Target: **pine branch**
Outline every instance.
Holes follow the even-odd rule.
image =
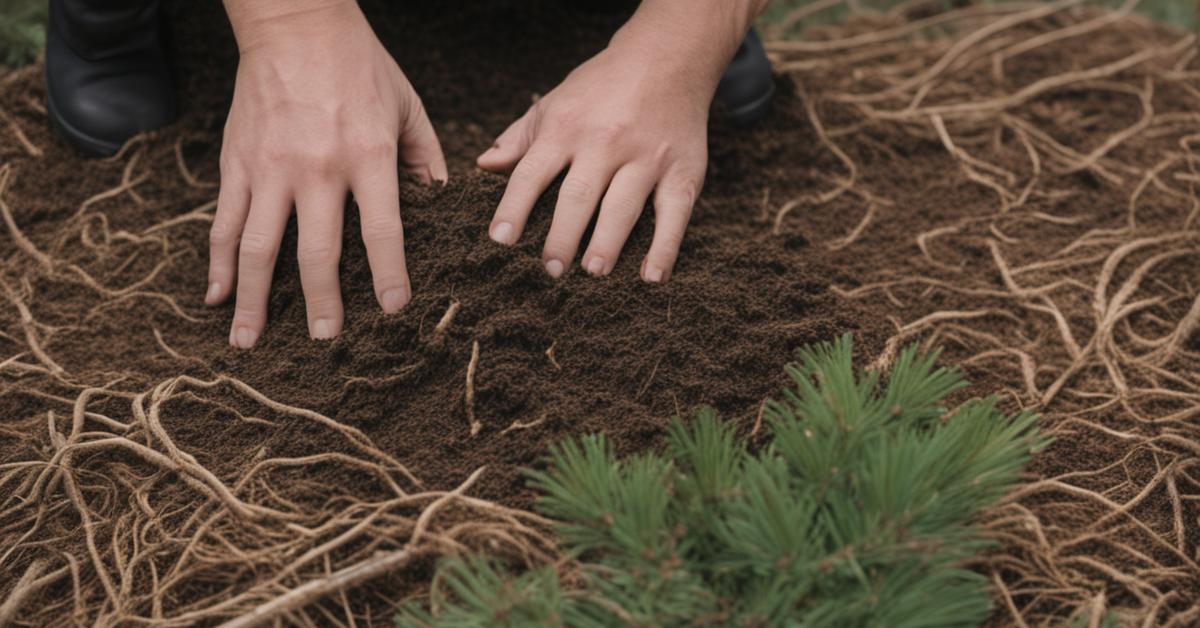
[[[483,559],[449,560],[438,569],[447,593],[433,596],[431,611],[410,603],[396,620],[403,626],[559,625],[572,626],[670,626],[691,624],[901,626],[953,626],[977,624],[988,615],[987,580],[960,566],[988,544],[971,522],[1017,480],[1020,469],[1045,441],[1037,435],[1034,414],[1003,415],[993,399],[969,401],[948,418],[942,404],[946,396],[966,385],[959,371],[936,366],[937,354],[921,355],[913,347],[903,351],[889,374],[855,372],[849,336],[835,342],[802,349],[787,370],[794,386],[767,407],[773,443],[753,456],[713,411],[702,411],[688,426],[678,420],[670,427],[665,455],[648,454],[618,461],[603,436],[588,436],[553,447],[544,470],[528,472],[533,486],[542,493],[539,510],[558,521],[564,548],[579,560],[581,586],[565,592],[554,573],[543,569],[514,577]]]

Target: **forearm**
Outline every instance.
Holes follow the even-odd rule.
[[[614,43],[624,40],[635,42],[646,49],[650,63],[678,61],[687,65],[674,69],[690,74],[707,88],[715,89],[724,71],[755,19],[765,8],[770,0],[643,0],[638,9],[628,22],[613,38]]]
[[[224,5],[232,26],[239,48],[242,53],[268,43],[276,43],[283,40],[320,41],[319,37],[334,30],[330,28],[331,24],[364,19],[356,0],[224,0]]]

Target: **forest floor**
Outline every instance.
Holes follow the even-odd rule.
[[[183,111],[177,124],[137,138],[110,160],[82,160],[53,136],[46,119],[40,66],[0,77],[0,573],[0,618],[21,624],[212,623],[273,603],[295,623],[388,623],[393,605],[428,582],[433,556],[472,548],[531,565],[559,559],[520,475],[562,437],[601,430],[625,453],[659,446],[671,417],[708,404],[750,436],[764,402],[786,384],[783,369],[797,346],[853,332],[861,364],[886,365],[908,341],[946,347],[945,362],[963,365],[975,384],[965,395],[999,394],[1008,407],[1036,409],[1055,443],[1036,458],[1025,483],[982,520],[999,545],[973,565],[995,583],[996,624],[1057,625],[1070,616],[1186,626],[1200,620],[1200,424],[1200,228],[1200,60],[1195,36],[1129,14],[1084,8],[1079,1],[974,5],[943,11],[940,3],[912,2],[769,43],[781,90],[772,114],[750,131],[712,123],[709,175],[674,276],[666,285],[646,285],[636,275],[654,227],[648,211],[611,277],[596,280],[577,270],[554,282],[538,262],[554,196],[543,197],[517,247],[494,246],[485,231],[506,180],[474,169],[473,156],[574,66],[603,47],[622,15],[567,10],[561,2],[455,2],[388,13],[384,2],[366,3],[372,22],[422,95],[450,160],[450,184],[432,189],[407,180],[401,190],[414,301],[397,316],[377,312],[355,215],[348,211],[342,268],[346,332],[328,343],[308,340],[291,226],[277,270],[266,333],[252,352],[225,343],[233,307],[204,308],[207,232],[215,204],[221,126],[231,93],[237,52],[218,3],[173,8],[172,25]],[[295,599],[382,565],[388,574],[296,610]],[[803,8],[779,21],[780,30],[806,17]]]

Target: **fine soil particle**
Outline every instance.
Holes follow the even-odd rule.
[[[178,374],[234,376],[279,401],[323,413],[364,433],[432,488],[451,489],[481,465],[488,467],[470,493],[520,508],[532,503],[519,469],[538,463],[550,444],[572,435],[603,431],[623,454],[658,446],[670,418],[709,404],[747,433],[764,401],[788,383],[782,369],[798,345],[854,333],[861,364],[877,356],[897,327],[936,313],[987,312],[937,326],[933,338],[977,383],[962,395],[1003,393],[1006,407],[1031,405],[1019,356],[1034,360],[1032,385],[1044,391],[1073,358],[1058,340],[1058,322],[1008,296],[988,245],[997,243],[1025,286],[1059,280],[1057,266],[1033,266],[1096,230],[1124,228],[1137,175],[1110,182],[1090,167],[1068,173],[1049,141],[1089,154],[1143,115],[1138,96],[1104,82],[1050,92],[1006,112],[1046,131],[1035,166],[1020,138],[991,119],[949,126],[960,148],[994,166],[984,173],[1032,190],[1020,211],[1000,212],[996,190],[972,181],[929,125],[868,119],[845,96],[892,86],[920,51],[932,66],[945,48],[915,40],[911,49],[881,46],[866,57],[818,58],[793,82],[779,77],[779,97],[769,117],[751,130],[731,129],[714,116],[707,179],[672,279],[662,286],[642,283],[637,274],[654,229],[651,210],[640,221],[611,277],[595,279],[574,268],[557,281],[543,273],[539,253],[553,210],[554,188],[540,201],[518,246],[501,248],[485,236],[506,178],[475,170],[474,157],[577,64],[602,49],[629,9],[579,9],[566,0],[364,4],[368,17],[423,98],[446,152],[452,179],[443,188],[402,181],[402,210],[414,300],[402,313],[384,317],[375,301],[354,205],[347,207],[341,274],[346,331],[333,341],[309,341],[291,225],[277,266],[266,333],[251,352],[227,347],[233,305],[204,309],[207,222],[190,221],[153,232],[169,240],[130,238],[215,199],[221,129],[233,87],[237,50],[218,2],[169,4],[182,110],[180,120],[111,161],[83,160],[54,139],[39,104],[45,95],[36,71],[1,78],[0,106],[45,155],[35,159],[14,138],[0,134],[0,164],[12,163],[5,199],[21,229],[39,249],[115,288],[133,284],[167,258],[172,262],[129,295],[106,299],[75,281],[52,279],[0,228],[0,279],[21,290],[46,339],[44,349],[76,382],[139,394]],[[161,420],[180,448],[229,483],[262,458],[353,451],[341,438],[221,389],[176,395],[162,407]],[[1093,67],[1175,40],[1176,34],[1124,21],[1082,37],[1027,51],[995,70],[983,55],[928,93],[925,104],[1010,95],[1052,74]],[[1033,533],[1007,530],[995,571],[1011,584],[1058,581],[1076,555],[1099,556],[1072,537],[1105,511],[1094,502],[1038,493],[1022,501],[1061,551],[1019,542]],[[1119,501],[1133,498],[1160,466],[1159,450],[1143,456],[1125,439],[1083,429],[1067,432],[1032,467],[1041,478],[1089,470],[1089,486]],[[0,375],[0,462],[47,459],[46,411],[68,416],[79,387],[6,371]],[[1153,107],[1162,127],[1120,143],[1103,162],[1150,168],[1178,146],[1177,124],[1200,109],[1197,92],[1148,63],[1114,76],[1136,90],[1154,73]],[[316,507],[343,499],[380,500],[387,490],[371,477],[331,466],[292,470],[278,497]],[[1060,600],[1022,592],[1015,599],[1033,617],[1060,619],[1104,588],[1112,607],[1142,605],[1140,591],[1102,573],[1072,577],[1073,592]],[[1161,296],[1155,319],[1133,320],[1147,338],[1186,313],[1196,283],[1194,256],[1164,265],[1138,297]],[[1152,185],[1138,201],[1138,235],[1174,231],[1188,209]],[[352,598],[387,621],[378,593],[391,600],[428,582],[425,563]],[[1068,289],[1052,294],[1081,343],[1092,332],[1092,294]],[[1153,529],[1170,535],[1175,515],[1195,521],[1194,500],[1177,513],[1158,493],[1133,511]],[[1165,566],[1182,564],[1161,544],[1122,524],[1109,537]],[[67,515],[39,534],[48,546],[82,555],[78,520]],[[23,327],[11,308],[0,300],[0,359],[25,351]],[[1169,578],[1178,610],[1200,597],[1200,583],[1177,569]],[[1114,404],[1086,417],[1113,430],[1146,430]],[[1047,412],[1051,424],[1079,414],[1096,397],[1063,395]],[[1087,18],[1082,14],[1027,23],[1004,36],[1031,37]],[[161,482],[163,509],[195,507],[196,495],[178,483]],[[169,608],[199,603],[215,585],[200,581],[174,589]],[[472,437],[465,392],[468,366],[478,345],[472,411],[482,428]],[[36,554],[33,549],[0,566],[0,582],[15,582]],[[1095,364],[1075,378],[1079,391],[1103,390],[1108,374]],[[87,408],[129,420],[129,399],[103,397]],[[131,178],[136,187],[87,203],[85,228],[70,220],[84,201]],[[1094,286],[1097,263],[1061,270],[1080,286]],[[881,24],[864,17],[830,36],[877,30]],[[1146,417],[1183,409],[1160,401],[1136,407]],[[849,179],[855,190],[824,204],[815,199]],[[1188,174],[1182,160],[1161,176],[1177,188]],[[71,598],[67,584],[46,588],[46,601]],[[434,329],[454,302],[458,313],[442,334]],[[1177,491],[1194,498],[1198,487],[1181,476]],[[1191,554],[1199,541],[1190,531],[1178,545]],[[115,515],[102,481],[93,490]],[[1103,556],[1108,565],[1125,570],[1121,556]],[[182,319],[165,298],[165,294],[197,323]],[[777,220],[776,212],[794,198],[794,210]],[[819,116],[830,137],[818,134],[812,116]],[[200,184],[188,183],[179,160]]]
[[[415,298],[400,314],[384,316],[375,299],[355,206],[348,206],[341,269],[346,331],[334,341],[310,341],[297,265],[295,222],[290,225],[277,265],[266,332],[251,352],[227,347],[233,300],[195,324],[181,321],[152,300],[106,310],[78,329],[60,332],[48,349],[67,371],[88,382],[126,377],[121,387],[142,388],[182,371],[204,377],[217,373],[234,375],[275,399],[317,411],[360,429],[434,487],[452,487],[481,465],[489,467],[475,494],[515,505],[529,505],[519,470],[536,462],[550,444],[570,435],[603,431],[624,453],[654,446],[672,417],[708,405],[747,427],[764,400],[785,385],[783,367],[796,347],[854,331],[864,352],[884,336],[882,318],[840,301],[827,290],[830,273],[801,241],[774,238],[759,225],[765,166],[782,157],[800,163],[808,132],[782,114],[754,133],[715,128],[711,171],[672,279],[663,285],[644,284],[637,274],[654,229],[652,209],[640,221],[611,277],[592,278],[575,265],[557,282],[543,271],[539,253],[552,216],[556,187],[541,198],[517,247],[494,245],[485,234],[507,179],[474,169],[473,160],[531,101],[531,95],[550,89],[575,65],[600,50],[622,18],[620,13],[572,10],[555,3],[463,3],[462,10],[368,7],[377,30],[425,99],[451,166],[451,180],[442,188],[405,181],[401,190],[407,257]],[[185,92],[181,121],[150,142],[143,161],[166,166],[137,188],[147,203],[112,202],[99,205],[111,229],[137,231],[190,209],[216,192],[191,190],[171,165],[175,138],[195,178],[216,181],[220,123],[229,98],[235,50],[218,6],[174,7],[178,69]],[[49,231],[121,165],[75,159],[60,143],[38,136],[50,154],[39,167],[21,168],[10,196],[26,232]],[[229,466],[264,448],[267,455],[321,451],[328,444],[289,429],[229,425],[220,415],[197,416],[182,410],[163,419],[185,449]],[[181,254],[156,283],[188,312],[198,312],[206,283],[205,222],[171,230],[172,248]],[[91,295],[60,283],[38,292],[39,317],[67,320],[90,307]],[[471,437],[465,399],[466,373],[474,342],[479,344],[473,411],[483,430]],[[460,307],[444,334],[433,329],[455,301]],[[137,277],[159,259],[131,263],[122,276]],[[156,345],[155,331],[186,360],[171,359]],[[31,78],[11,93],[41,93]],[[36,413],[42,404],[27,398],[18,414]],[[796,149],[770,138],[786,128]],[[779,109],[797,108],[786,88]]]

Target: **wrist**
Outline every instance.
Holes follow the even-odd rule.
[[[644,63],[647,58],[667,76],[679,77],[695,86],[698,92],[710,100],[721,78],[756,17],[766,4],[766,0],[643,0],[637,11],[610,41],[610,47],[636,50]]]
[[[366,21],[355,0],[225,0],[224,4],[234,32],[240,54],[244,55],[255,49],[300,41],[306,46],[316,45],[331,36],[337,37],[347,29],[338,26],[352,27]]]

